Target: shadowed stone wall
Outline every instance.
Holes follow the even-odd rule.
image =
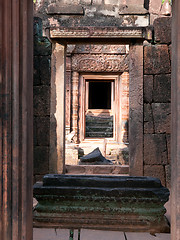
[[[167,185],[167,187],[170,187],[170,116],[171,112],[170,108],[171,96],[171,30],[171,17],[162,17],[155,20],[153,25],[154,27],[154,39],[152,43],[145,43],[144,50],[144,175],[149,176],[159,177],[161,180],[163,185]]]
[[[34,20],[34,89],[33,87],[34,95],[34,174],[35,178],[34,181],[37,181],[42,178],[43,175],[49,173],[49,144],[50,140],[49,138],[50,118],[50,90],[51,68],[51,44],[46,37],[42,37],[42,20],[36,17]]]

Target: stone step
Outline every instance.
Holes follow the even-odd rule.
[[[92,165],[66,165],[66,173],[69,174],[105,174],[120,175],[129,174],[129,166],[127,165],[104,165],[106,166],[102,165],[98,166]]]
[[[86,137],[99,138],[108,138],[113,137],[113,132],[86,132],[85,135]]]
[[[93,124],[100,125],[105,125],[103,124],[107,125],[106,124],[111,126],[112,124],[113,126],[113,117],[108,118],[96,117],[86,116],[86,124],[89,125],[95,125]]]
[[[86,126],[86,131],[89,132],[93,132],[91,131],[95,132],[93,131],[98,132],[102,132],[100,131],[105,132],[103,131],[108,132],[112,132],[113,130],[113,126],[108,126],[102,125],[104,126],[99,126],[95,125],[97,126]]]
[[[34,227],[43,227],[79,229],[85,228],[114,231],[115,230],[127,232],[135,231],[156,233],[161,232],[169,232],[170,228],[164,215],[166,211],[163,205],[169,200],[169,191],[167,188],[163,187],[159,179],[150,177],[111,176],[103,175],[71,175],[49,174],[44,176],[43,183],[39,182],[34,185],[34,196],[38,202],[34,210]]]

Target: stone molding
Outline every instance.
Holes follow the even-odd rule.
[[[141,38],[141,39],[146,37],[146,28],[140,27],[123,27],[119,28],[105,27],[79,27],[71,28],[60,27],[56,28],[50,28],[50,38],[60,38],[62,39],[67,38],[71,39],[72,38],[118,38],[124,38],[128,39],[135,38]]]
[[[128,71],[129,59],[127,55],[119,55],[101,54],[75,54],[72,58],[72,69],[73,71],[84,72],[121,72]]]

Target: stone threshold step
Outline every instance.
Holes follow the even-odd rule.
[[[129,174],[129,165],[66,165],[66,174],[101,174],[112,174],[116,175]]]

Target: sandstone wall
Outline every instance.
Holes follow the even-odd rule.
[[[171,97],[171,31],[171,17],[164,17],[162,18],[157,18],[154,22],[154,41],[151,43],[145,43],[144,50],[144,175],[149,176],[149,175],[159,177],[164,185],[166,184],[169,188],[170,172],[170,117],[171,111],[170,107]]]
[[[34,18],[34,89],[33,87],[34,95],[33,93],[34,99],[34,177],[35,175],[34,181],[38,181],[45,174],[49,173],[49,144],[50,140],[49,138],[50,118],[50,90],[51,68],[51,44],[48,39],[42,36],[42,22],[40,18]]]

